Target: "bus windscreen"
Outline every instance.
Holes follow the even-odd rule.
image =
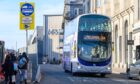
[[[79,31],[98,31],[111,32],[111,23],[109,18],[108,17],[97,15],[99,16],[84,16],[80,18],[79,23]]]
[[[82,59],[89,62],[99,62],[104,61],[110,58],[112,50],[111,45],[112,44],[111,39],[111,23],[109,18],[104,16],[98,15],[92,16],[94,15],[87,15],[89,16],[84,16],[80,18],[79,23],[78,40],[78,56]]]

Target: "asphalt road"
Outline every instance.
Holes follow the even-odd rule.
[[[114,74],[108,75],[104,78],[97,75],[87,74],[78,74],[75,76],[74,76],[69,73],[65,73],[64,70],[63,70],[61,65],[57,65],[45,64],[46,65],[41,65],[42,74],[42,78],[39,84],[140,84],[140,81],[138,80],[131,80],[127,79],[125,75],[123,74]]]

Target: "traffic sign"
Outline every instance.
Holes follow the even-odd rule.
[[[34,19],[35,21],[34,15],[35,17],[34,10],[34,3],[32,2],[21,2],[20,5],[20,30],[26,30],[24,29],[33,30],[34,28],[34,24],[35,26],[34,22],[35,23]],[[27,25],[29,26],[25,28],[25,25]]]
[[[31,16],[29,15],[33,14],[34,10],[34,8],[30,3],[26,3],[22,5],[21,8],[21,13],[25,16]]]

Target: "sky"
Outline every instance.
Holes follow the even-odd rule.
[[[23,47],[25,47],[26,43],[26,32],[24,30],[20,30],[19,27],[19,20],[20,6],[20,2],[26,2],[24,1],[30,2],[34,2],[35,4],[35,26],[43,26],[43,15],[48,14],[63,14],[64,2],[64,0],[0,0],[0,40],[6,41],[5,42],[5,48],[12,49],[17,49]],[[30,29],[29,34],[32,34],[33,33],[33,29],[32,32]],[[17,48],[16,46],[17,44]]]

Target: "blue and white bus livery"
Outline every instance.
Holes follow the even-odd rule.
[[[110,74],[111,72],[112,47],[111,36],[111,21],[109,17],[103,15],[93,14],[85,14],[79,16],[67,24],[65,26],[64,35],[64,39],[63,58],[63,66],[65,71],[69,71],[73,73],[80,72],[95,73],[100,74],[103,76],[107,75],[105,74]]]

